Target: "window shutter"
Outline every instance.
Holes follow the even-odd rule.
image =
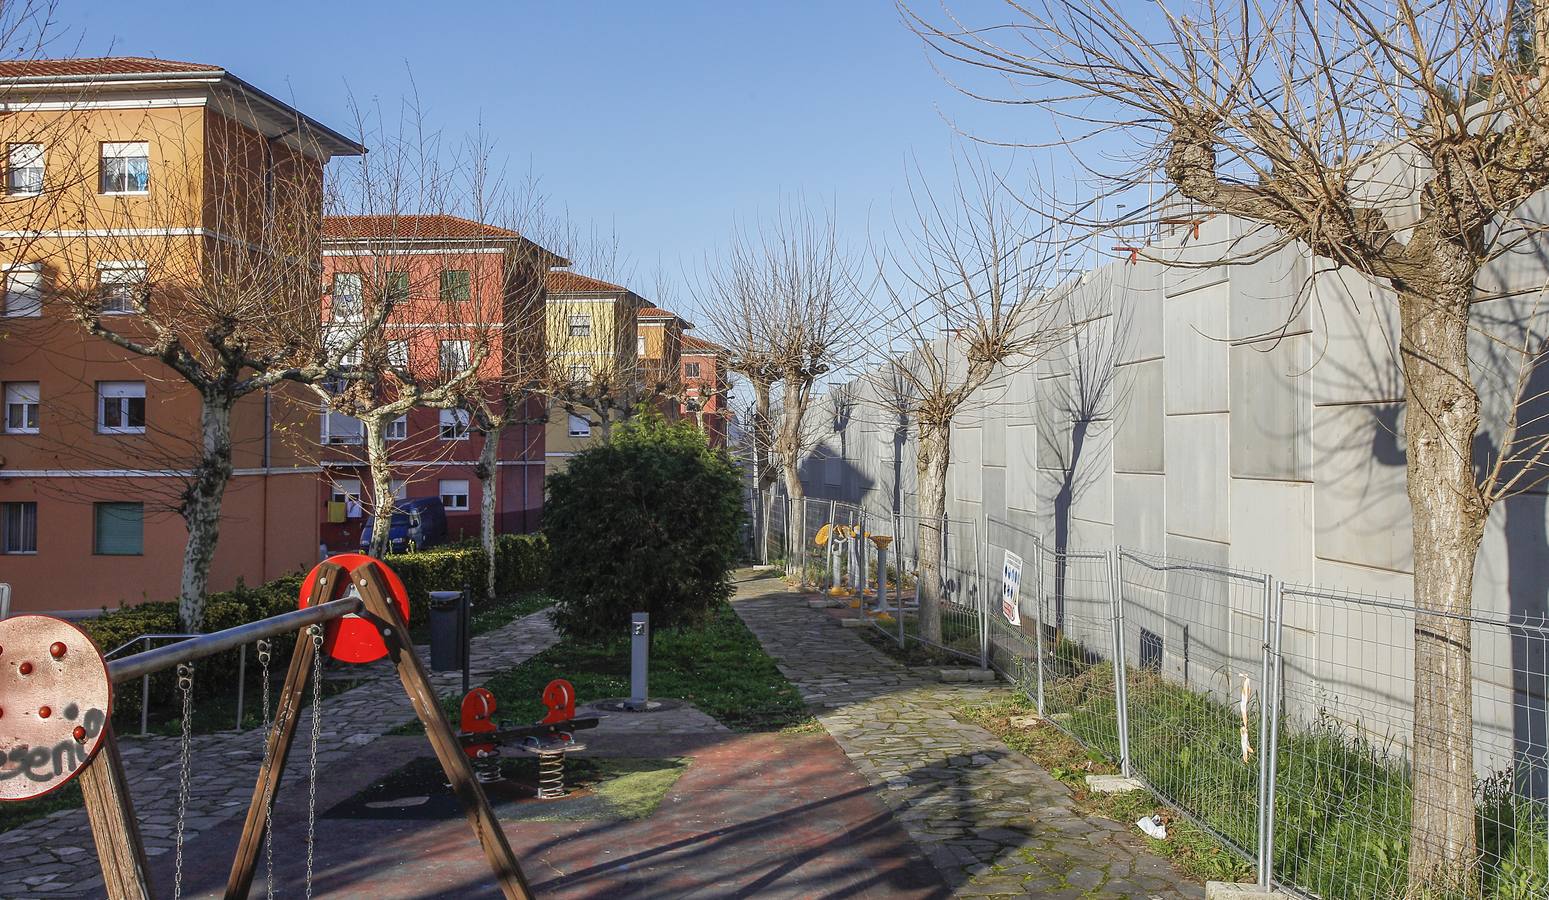
[[[103,555],[140,555],[143,551],[143,503],[132,502],[95,503],[96,519],[96,530],[95,553]]]

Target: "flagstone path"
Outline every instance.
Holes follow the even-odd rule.
[[[984,697],[988,688],[937,683],[883,655],[822,610],[809,609],[805,599],[789,592],[778,578],[743,581],[733,605],[813,711],[960,897],[1031,896],[1051,898],[1203,898],[1203,887],[1182,876],[1169,862],[1149,852],[1128,825],[1077,811],[1069,790],[1037,765],[982,728],[956,719],[950,712],[952,703]]]

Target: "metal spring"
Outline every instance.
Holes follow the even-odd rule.
[[[564,753],[560,751],[538,751],[538,776],[537,799],[559,799],[566,795],[564,783]]]

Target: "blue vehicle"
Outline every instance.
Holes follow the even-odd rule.
[[[397,501],[389,524],[388,552],[399,553],[428,548],[446,542],[447,538],[446,514],[443,502],[438,496]],[[367,551],[371,545],[375,516],[367,518],[361,534],[361,551]]]

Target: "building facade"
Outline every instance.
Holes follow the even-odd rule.
[[[643,299],[627,288],[557,267],[547,273],[546,318],[548,323],[545,352],[553,379],[569,386],[577,396],[595,394],[605,385],[616,398],[636,384],[642,337],[637,324],[638,313],[647,305]],[[547,472],[562,471],[569,457],[593,443],[601,424],[595,415],[577,403],[573,412],[566,409],[561,401],[550,404],[544,451]]]
[[[705,434],[710,447],[727,447],[729,419],[729,387],[725,349],[691,335],[683,335],[680,366],[683,400],[681,407],[681,414],[694,420]]]
[[[15,611],[84,611],[176,596],[187,531],[177,511],[198,457],[201,403],[188,383],[156,360],[119,349],[79,327],[66,298],[95,297],[123,334],[136,335],[135,304],[197,302],[193,289],[213,258],[235,246],[253,248],[256,229],[280,214],[321,217],[321,170],[332,156],[362,153],[361,147],[217,66],[136,58],[0,62],[0,90],[20,100],[7,113],[7,174],[0,208],[4,285],[0,377],[5,412],[0,433],[0,581],[11,584]],[[210,589],[264,581],[312,564],[318,551],[316,467],[274,435],[298,424],[291,390],[282,386],[243,397],[232,411],[233,476],[225,497],[219,546],[211,567]],[[277,195],[308,208],[276,210]],[[316,245],[294,249],[315,259]]]
[[[542,352],[544,270],[559,259],[513,231],[448,215],[390,216],[335,216],[324,221],[323,261],[330,321],[343,328],[391,292],[392,308],[382,333],[388,363],[419,383],[433,387],[463,367],[475,367],[475,380],[494,411],[513,420],[498,436],[495,514],[497,532],[525,532],[538,528],[543,500],[545,402],[528,396],[517,411],[505,410],[502,385],[517,384]],[[398,416],[386,429],[396,500],[440,496],[447,510],[448,538],[475,538],[480,532],[481,483],[476,470],[485,439],[464,409],[415,408]],[[323,541],[331,550],[359,547],[367,512],[371,480],[365,465],[363,424],[356,418],[322,409],[317,436],[324,473],[314,502]]]

